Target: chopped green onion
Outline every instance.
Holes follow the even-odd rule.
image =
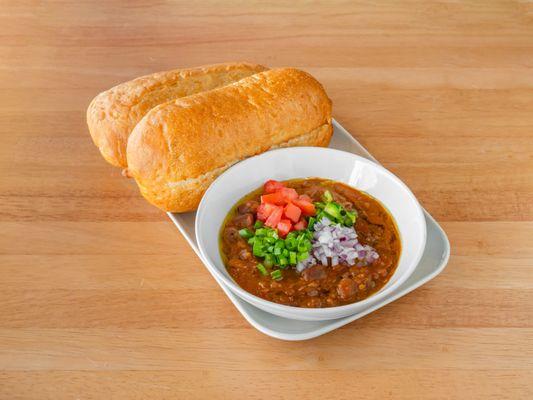
[[[244,228],[240,230],[239,231],[240,236],[246,239],[248,239],[254,236],[253,232],[249,229],[248,228]]]
[[[287,238],[285,242],[285,244],[286,248],[290,250],[294,250],[297,246],[297,241],[294,237]]]
[[[280,270],[275,270],[271,272],[271,275],[272,279],[277,280],[281,280],[283,277],[282,271]]]
[[[332,217],[335,221],[341,218],[340,211],[340,207],[335,203],[328,203],[324,208],[324,212]]]
[[[333,202],[333,197],[329,191],[326,191],[323,196],[324,202],[314,202],[315,206],[317,209],[317,214],[313,217],[309,218],[307,231],[310,232],[314,229],[314,225],[323,218],[326,217],[333,222],[337,224],[341,224],[347,226],[353,226],[357,216],[357,211],[348,211],[340,204],[334,201]]]
[[[299,253],[306,251],[308,249],[307,244],[306,242],[303,242],[299,244],[298,245],[297,249]]]
[[[268,273],[264,265],[260,263],[259,262],[256,266],[258,270],[259,270],[261,274],[265,276],[269,274]]]
[[[266,236],[268,230],[265,228],[260,228],[256,230],[255,233],[256,236]]]
[[[298,233],[294,231],[290,232],[289,232],[286,237],[286,240],[291,239],[296,239],[296,238],[298,235]]]
[[[264,260],[264,264],[269,267],[272,267],[274,264],[275,266],[276,259],[275,261],[275,256],[271,254],[266,254]]]
[[[264,257],[264,252],[262,243],[256,240],[253,245],[253,255],[260,257]]]
[[[298,262],[306,260],[309,256],[309,252],[307,251],[303,252],[302,252],[298,254],[297,259],[298,257]]]
[[[289,251],[289,263],[295,265],[297,262],[297,256],[296,252],[291,251],[290,253]]]
[[[254,225],[255,230],[256,229],[260,229],[259,228],[263,227],[263,222],[259,220],[257,220]]]

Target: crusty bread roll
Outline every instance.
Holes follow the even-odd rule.
[[[167,102],[152,109],[136,126],[129,139],[127,149],[128,172],[137,182],[143,196],[150,202],[165,211],[180,212],[195,210],[203,194],[213,180],[231,165],[243,159],[277,147],[300,146],[327,146],[332,135],[331,114],[331,102],[320,83],[307,73],[296,69],[287,68],[272,70],[256,74],[224,87]]]
[[[115,166],[126,167],[126,150],[127,140],[134,127],[145,114],[154,107],[167,101],[223,86],[234,82],[258,72],[266,70],[264,66],[247,63],[225,63],[187,69],[180,69],[147,75],[118,85],[96,96],[91,103],[87,112],[87,120],[90,132],[94,142],[105,159]]]

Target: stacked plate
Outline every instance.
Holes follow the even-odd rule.
[[[420,212],[417,201],[408,190],[402,190],[403,183],[380,167],[372,169],[372,173],[378,174],[377,179],[387,179],[392,184],[398,185],[401,192],[405,192],[405,200],[387,206],[397,220],[402,236],[403,250],[401,262],[393,278],[381,291],[363,301],[346,306],[322,309],[298,309],[268,302],[250,295],[233,283],[214,258],[214,248],[219,246],[214,241],[213,232],[205,232],[202,224],[196,219],[196,213],[180,214],[168,214],[173,221],[236,307],[250,324],[260,331],[270,336],[285,340],[304,340],[319,336],[364,316],[378,309],[417,288],[433,278],[444,269],[450,254],[449,242],[443,230],[426,211]],[[329,147],[351,153],[372,161],[376,161],[341,125],[333,120],[334,134]],[[333,154],[323,150],[330,157],[329,164],[349,155],[342,153]],[[372,164],[360,158],[356,169],[368,171]],[[305,149],[291,151],[291,157],[309,157]],[[263,162],[267,165],[273,155],[266,153]],[[308,176],[328,176],[311,171]],[[202,230],[198,235],[194,227],[199,223]],[[361,183],[361,179],[351,177],[343,179],[349,181],[356,179]],[[199,213],[203,213],[206,208],[200,205]],[[217,195],[208,191],[205,197]],[[280,150],[277,157],[283,156],[284,151]],[[399,207],[396,213],[390,207]],[[317,171],[328,171],[327,167]],[[403,222],[398,219],[407,216]],[[220,229],[213,226],[211,231]],[[199,247],[197,235],[201,241]],[[215,188],[209,191],[217,192]],[[222,180],[227,173],[221,176]],[[241,197],[237,195],[235,200]]]

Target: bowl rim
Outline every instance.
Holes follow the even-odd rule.
[[[264,305],[264,309],[273,309],[281,313],[288,314],[298,313],[308,317],[316,317],[325,316],[336,312],[340,314],[351,309],[357,309],[382,298],[389,294],[406,281],[412,274],[419,263],[425,249],[427,236],[427,228],[422,208],[415,196],[406,184],[394,174],[378,163],[353,153],[346,151],[322,147],[300,146],[275,149],[244,159],[231,166],[214,180],[203,195],[197,210],[195,221],[195,233],[200,253],[204,262],[209,269],[213,273],[231,290],[240,297],[253,305],[257,303]],[[201,233],[203,212],[211,193],[216,189],[218,184],[227,173],[237,168],[242,168],[258,159],[271,157],[275,153],[287,152],[285,153],[305,152],[309,151],[342,154],[379,170],[398,184],[407,194],[410,199],[414,203],[414,207],[417,218],[421,223],[422,229],[421,246],[416,255],[408,266],[407,270],[400,278],[389,287],[385,287],[362,300],[340,306],[317,308],[309,308],[286,305],[267,300],[252,294],[241,287],[234,281],[230,279],[215,266],[207,253]],[[391,213],[395,221],[396,217]],[[375,198],[381,202],[379,198]]]

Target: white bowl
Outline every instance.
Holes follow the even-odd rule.
[[[426,240],[426,225],[422,210],[414,195],[401,180],[381,166],[354,154],[328,148],[306,147],[296,147],[275,150],[247,159],[231,167],[216,179],[206,192],[198,208],[196,219],[196,237],[203,260],[212,273],[224,283],[231,291],[244,300],[265,311],[286,318],[311,321],[332,319],[344,317],[363,311],[368,305],[369,301],[385,297],[404,282],[412,274],[422,255]],[[401,237],[402,251],[397,268],[388,282],[381,290],[364,300],[343,306],[324,308],[304,308],[283,305],[268,301],[249,293],[236,284],[227,271],[222,260],[219,247],[219,233],[226,215],[239,199],[262,185],[268,179],[283,180],[316,177],[338,181],[365,192],[377,199],[385,206],[395,219]]]

